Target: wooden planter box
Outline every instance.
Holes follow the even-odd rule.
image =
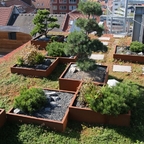
[[[43,125],[47,126],[57,131],[62,131],[60,132],[64,131],[67,125],[68,119],[69,109],[68,107],[63,118],[61,121],[52,120],[44,118],[40,118],[32,116],[25,115],[21,114],[17,114],[13,113],[13,108],[11,108],[7,113],[7,119],[9,122],[24,123],[30,123],[34,124]],[[46,90],[50,90],[60,92],[72,93],[74,95],[74,93],[70,91],[59,90],[53,89],[44,89]],[[72,101],[73,101],[74,97],[71,99],[70,106]]]
[[[6,121],[6,113],[4,109],[0,109],[0,127],[2,127]]]
[[[32,44],[39,47],[39,49],[45,49],[47,45],[47,43],[51,43],[50,39],[49,41],[39,40],[39,39],[42,35],[39,36],[31,40],[31,44]],[[64,36],[63,35],[59,35],[57,36],[62,36],[56,41],[60,42],[63,42],[64,40]],[[50,36],[54,36],[56,35],[52,35]]]
[[[20,74],[27,76],[31,76],[42,77],[46,77],[52,73],[52,72],[58,64],[59,62],[59,58],[54,58],[48,57],[46,58],[55,59],[54,62],[52,62],[50,66],[45,70],[31,68],[19,67],[16,66],[18,65],[14,65],[12,68],[11,66],[11,73],[15,73]]]
[[[110,125],[125,126],[129,126],[130,124],[130,118],[131,114],[130,112],[127,114],[121,114],[117,116],[108,115],[104,115],[100,113],[96,112],[95,112],[89,108],[82,108],[74,106],[74,102],[78,95],[79,90],[82,84],[83,83],[81,83],[78,88],[77,92],[76,92],[73,100],[70,106],[69,107],[69,117],[71,120],[75,120],[80,122],[84,122],[100,124]]]
[[[76,80],[72,79],[64,78],[64,76],[68,71],[71,65],[72,64],[74,64],[72,62],[70,63],[69,64],[59,78],[59,89],[72,91],[76,91],[78,86],[79,86],[82,80]],[[102,67],[106,67],[106,72],[104,82],[102,83],[94,81],[93,80],[94,84],[99,85],[105,85],[107,83],[108,77],[108,67],[107,66],[99,65]]]
[[[117,52],[117,49],[118,45],[116,45],[115,50],[113,56],[113,58],[118,60],[127,61],[135,63],[139,62],[137,63],[144,63],[144,56],[135,55],[131,55],[119,54],[115,53]]]

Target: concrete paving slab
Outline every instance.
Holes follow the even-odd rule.
[[[103,44],[107,46],[108,44],[108,42],[102,42]]]
[[[106,41],[104,40],[109,41],[110,39],[110,37],[100,37],[97,39],[102,40],[103,40]]]
[[[127,66],[117,65],[113,65],[113,71],[118,72],[131,72],[131,66]]]
[[[126,36],[124,35],[116,35],[116,34],[112,36],[115,38],[124,38]]]
[[[142,74],[144,74],[144,67],[142,67]]]
[[[99,60],[103,60],[104,59],[104,55],[100,54],[92,54],[90,57],[90,59]]]

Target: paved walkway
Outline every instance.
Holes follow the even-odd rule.
[[[113,71],[118,72],[131,72],[131,66],[127,66],[117,65],[113,65]]]
[[[104,59],[104,55],[102,54],[92,54],[90,57],[90,59],[99,60],[103,60]]]
[[[110,39],[110,37],[99,37],[98,39],[101,41],[109,41]]]

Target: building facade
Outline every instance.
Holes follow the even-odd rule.
[[[80,0],[51,0],[50,3],[50,12],[53,14],[65,14],[77,8],[79,1]]]

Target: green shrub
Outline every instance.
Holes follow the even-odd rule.
[[[35,57],[35,62],[36,64],[40,64],[44,62],[44,58],[45,58],[42,54],[38,53],[37,54]]]
[[[143,52],[144,50],[144,44],[141,43],[137,41],[133,41],[130,45],[130,50],[134,52]]]
[[[86,71],[92,70],[97,67],[94,66],[96,66],[95,64],[95,60],[89,59],[81,59],[77,61],[77,66],[81,69],[79,70]]]
[[[46,47],[47,52],[48,50],[48,54],[49,56],[58,57],[65,56],[64,47],[65,47],[65,43],[62,43],[54,41],[55,42],[49,43],[48,44]]]
[[[136,104],[141,94],[141,92],[138,86],[130,82],[123,82],[119,83],[115,86],[111,88],[107,86],[99,87],[101,86],[96,86],[91,82],[87,82],[89,83],[84,84],[81,89],[80,92],[81,101],[83,101],[93,110],[97,112],[99,112],[103,114],[114,115],[116,115],[126,113],[133,108]]]
[[[53,42],[56,41],[58,41],[59,37],[57,36],[51,36],[50,40]]]
[[[21,90],[20,95],[21,96],[16,97],[14,101],[14,106],[15,108],[19,108],[20,110],[24,112],[28,113],[32,114],[31,113],[36,111],[40,109],[41,107],[45,105],[47,100],[44,92],[42,89],[34,88],[30,88],[32,89],[25,89]]]
[[[19,57],[17,60],[17,65],[21,66],[25,63],[24,62],[23,58]]]
[[[20,65],[25,65],[34,66],[32,65],[43,63],[44,61],[45,56],[41,54],[41,53],[37,51],[36,47],[31,46],[33,47],[27,48],[27,51],[22,53],[24,54],[19,58],[17,60],[17,64]]]

